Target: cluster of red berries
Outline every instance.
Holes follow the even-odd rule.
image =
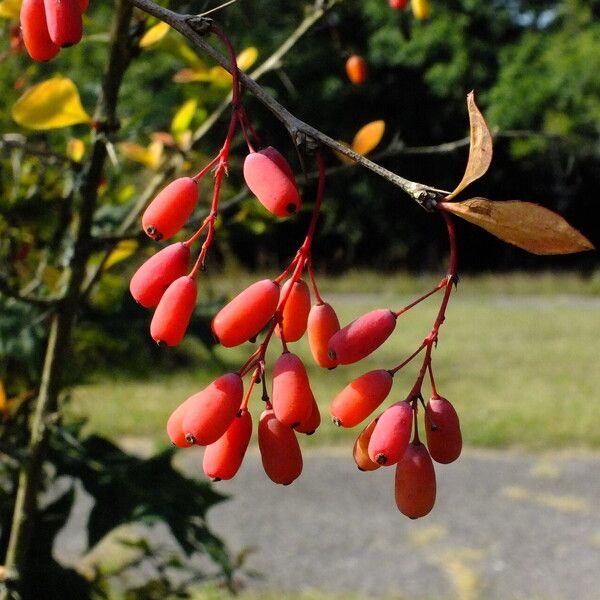
[[[61,48],[77,44],[82,39],[82,15],[87,9],[90,0],[23,0],[21,7],[20,16],[21,27],[24,44],[31,58],[38,61],[48,61],[58,54]]]
[[[394,368],[371,371],[357,378],[338,394],[331,406],[331,416],[336,426],[355,427],[376,411],[390,393],[395,373],[424,351],[423,363],[415,383],[406,400],[389,406],[364,429],[354,445],[354,458],[359,469],[366,471],[396,464],[396,502],[402,513],[414,518],[427,514],[434,504],[436,484],[431,458],[444,464],[453,461],[460,455],[462,443],[458,418],[451,404],[436,393],[431,357],[456,275],[456,247],[451,219],[445,215],[451,246],[450,266],[446,277],[434,288],[401,310],[379,309],[366,313],[341,329],[335,310],[320,296],[311,263],[311,247],[323,197],[325,173],[323,158],[316,152],[319,177],[317,193],[307,233],[294,258],[277,278],[257,281],[238,294],[214,316],[211,325],[216,340],[225,347],[239,346],[264,334],[260,344],[236,372],[226,373],[180,404],[169,417],[166,430],[173,444],[180,447],[206,446],[203,462],[204,474],[215,480],[230,480],[239,469],[252,434],[252,418],[247,408],[254,386],[261,384],[265,408],[258,423],[258,442],[264,470],[271,481],[288,486],[301,474],[303,463],[297,433],[313,434],[322,419],[302,359],[287,347],[307,334],[312,356],[319,366],[329,369],[358,362],[380,347],[393,333],[399,316],[438,291],[445,290],[439,313],[430,333],[410,356]],[[210,211],[196,232],[187,241],[171,244],[147,260],[132,277],[130,291],[139,304],[155,309],[150,328],[153,339],[161,345],[176,345],[182,340],[197,301],[197,275],[204,269],[207,252],[213,240],[222,178],[226,172],[232,138],[239,124],[250,151],[244,160],[243,173],[248,188],[273,215],[286,218],[300,210],[302,203],[292,169],[283,156],[271,146],[255,151],[250,138],[258,139],[239,100],[238,73],[233,69],[233,112],[224,145],[215,158],[194,177],[182,177],[167,185],[152,201],[141,218],[144,232],[155,241],[171,239],[189,220],[198,202],[198,181],[214,168],[214,188]],[[425,374],[430,373],[432,397],[424,409],[428,450],[419,440],[417,410]],[[278,337],[283,349],[272,368],[267,369],[266,354],[270,342]],[[190,247],[202,234],[206,236],[194,266],[189,271]],[[234,66],[236,56],[224,33],[215,31],[228,46]],[[271,375],[271,393],[267,389],[268,369]],[[243,380],[247,375],[250,381],[245,391]],[[311,285],[302,276],[307,272]],[[316,301],[312,305],[311,286]]]

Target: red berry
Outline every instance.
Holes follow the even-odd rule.
[[[355,84],[363,84],[367,78],[367,63],[360,55],[352,55],[347,60],[345,66],[347,75],[350,81]]]
[[[353,449],[353,458],[360,471],[370,471],[378,469],[381,465],[371,460],[368,453],[368,445],[373,431],[377,422],[377,419],[373,419],[361,433],[356,440]]]
[[[307,435],[311,435],[317,430],[320,425],[321,421],[321,417],[319,408],[314,396],[311,390],[312,403],[312,407],[310,415],[308,419],[304,420],[301,424],[294,427],[295,431],[299,433],[303,433]]]
[[[430,512],[434,506],[436,495],[436,480],[434,467],[426,447],[419,442],[412,442],[408,446],[402,458],[397,464],[395,478],[395,500],[400,511],[405,515],[413,519],[424,516]]]
[[[333,368],[339,363],[328,356],[328,343],[331,338],[340,328],[339,321],[334,309],[327,303],[315,304],[311,309],[308,316],[307,326],[308,338],[311,352],[316,363],[320,366],[326,368]]]
[[[175,280],[164,293],[159,302],[151,322],[150,330],[152,338],[158,343],[170,346],[177,345],[183,338],[196,303],[197,293],[197,288],[195,280],[186,275]]]
[[[189,247],[182,243],[175,243],[159,251],[141,265],[132,278],[130,284],[130,291],[134,299],[143,306],[149,308],[156,307],[164,293],[171,283],[186,273],[188,266],[190,252]]]
[[[306,330],[308,317],[311,307],[310,291],[306,282],[300,279],[294,283],[288,297],[282,312],[282,323],[276,330],[276,334],[281,338],[281,329],[283,329],[283,336],[286,342],[294,342],[300,339],[304,334]],[[280,298],[283,299],[292,284],[291,278],[282,286],[281,291]]]
[[[274,147],[269,147],[257,152],[252,152],[245,158],[243,170],[246,183],[251,191],[270,212],[279,217],[286,217],[298,211],[301,206],[301,202],[296,183],[291,168],[283,156]]]
[[[259,333],[262,329],[273,316],[277,307],[279,299],[279,286],[273,281],[266,279],[252,284],[233,299],[216,314],[211,325],[213,333],[221,344],[226,347],[232,347],[243,343]]]
[[[51,39],[47,28],[44,0],[24,0],[21,6],[20,17],[24,44],[31,58],[38,61],[46,61],[56,56],[60,49]]]
[[[413,410],[409,402],[403,401],[392,405],[381,414],[373,431],[368,446],[368,453],[372,461],[385,466],[390,466],[397,463],[402,457],[409,443],[412,428]]]
[[[243,397],[243,383],[239,373],[228,373],[218,378],[203,390],[190,397],[185,403],[188,403],[182,423],[182,429],[188,442],[200,445],[208,445],[217,441],[227,430],[240,408]]]
[[[80,9],[82,14],[87,10],[89,4],[89,0],[78,0],[79,2]]]
[[[408,4],[408,0],[389,0],[389,5],[392,9],[399,10],[404,9]]]
[[[349,364],[359,361],[373,352],[392,334],[396,324],[396,315],[388,309],[377,309],[360,317],[335,333],[330,340],[328,346],[328,352],[330,359],[340,364]]]
[[[444,398],[435,395],[427,402],[424,420],[428,448],[432,458],[438,463],[447,464],[452,462],[458,458],[462,449],[462,438],[458,416],[452,404]]]
[[[82,34],[82,15],[79,0],[44,0],[45,12],[48,31],[51,40],[59,47],[66,47],[76,44],[81,40]]]
[[[279,422],[290,427],[295,427],[310,419],[314,399],[305,367],[299,357],[289,352],[283,352],[277,360],[273,369],[272,402],[274,414]]]
[[[382,369],[367,372],[350,383],[336,396],[331,405],[331,413],[333,420],[336,425],[350,428],[355,426],[369,416],[387,397],[392,387],[393,377],[389,371]]]
[[[192,213],[198,201],[198,188],[194,179],[187,177],[182,177],[175,180],[162,189],[146,209],[142,218],[143,229],[149,237],[157,241],[170,238],[182,228]]]
[[[182,428],[182,422],[189,404],[189,399],[179,405],[173,412],[168,419],[166,427],[168,436],[174,445],[182,448],[192,446],[185,438],[185,435]]]
[[[266,409],[261,415],[258,430],[258,436],[259,446],[263,467],[268,477],[275,483],[289,485],[301,474],[303,464],[301,452],[294,430],[278,421],[272,409]]]
[[[240,409],[224,434],[215,442],[207,446],[203,458],[203,470],[206,475],[214,480],[227,480],[232,479],[240,468],[250,440],[252,431],[252,419],[250,413],[244,409]]]

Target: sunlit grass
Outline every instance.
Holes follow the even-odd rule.
[[[507,277],[464,278],[451,301],[434,356],[434,368],[439,391],[453,402],[460,416],[465,442],[474,446],[544,449],[571,447],[600,448],[600,376],[597,335],[600,318],[600,298],[593,295],[599,279],[581,280],[572,275],[515,276]],[[89,427],[118,440],[125,436],[148,437],[157,445],[167,443],[163,425],[175,406],[221,373],[223,369],[208,357],[196,367],[185,371],[153,373],[144,380],[128,380],[104,376],[94,383],[73,389],[70,415],[89,417]],[[438,297],[433,297],[400,318],[394,333],[384,346],[360,363],[327,371],[315,367],[304,339],[290,347],[305,359],[315,395],[321,407],[324,422],[318,432],[302,441],[308,445],[347,443],[355,438],[360,428],[345,430],[334,427],[329,421],[328,402],[352,379],[373,368],[391,368],[412,352],[429,330],[437,312]],[[324,279],[322,294],[334,304],[343,324],[370,309],[382,307],[399,308],[437,282],[435,278],[397,278],[372,274],[349,277],[356,282],[352,291],[341,280]],[[421,362],[419,357],[396,376],[389,402],[405,399]],[[248,345],[242,348],[218,349],[217,356],[232,369],[238,368],[255,346]],[[257,415],[262,408],[259,389],[251,402]],[[237,278],[228,289],[240,289],[245,283]],[[271,358],[280,350],[275,342]]]

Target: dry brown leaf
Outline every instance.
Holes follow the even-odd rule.
[[[458,194],[470,184],[484,175],[491,164],[493,149],[492,137],[484,118],[475,103],[474,94],[471,90],[467,97],[467,101],[470,123],[470,147],[468,161],[465,172],[461,181],[455,189],[446,199],[450,199],[454,197]]]
[[[570,225],[559,215],[548,209],[533,203],[515,200],[505,201],[493,201],[483,198],[475,198],[459,202],[441,202],[439,207],[460,217],[484,229],[502,240],[535,254],[546,255],[574,253],[594,249],[590,241],[578,231]]]

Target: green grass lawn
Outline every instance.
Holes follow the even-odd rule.
[[[453,403],[460,416],[464,439],[468,445],[483,447],[516,447],[529,449],[600,448],[600,381],[598,332],[600,321],[600,274],[583,281],[575,275],[542,275],[464,277],[450,303],[433,364],[439,391]],[[196,367],[185,371],[152,373],[142,380],[132,380],[120,375],[99,375],[94,382],[74,387],[68,415],[88,418],[90,428],[118,440],[128,436],[149,438],[158,446],[168,443],[164,429],[167,417],[178,404],[222,372],[222,368],[207,354]],[[350,431],[334,427],[329,420],[328,405],[337,392],[358,375],[375,368],[392,368],[412,352],[431,328],[441,296],[434,296],[399,318],[395,331],[385,345],[362,362],[328,371],[315,367],[305,339],[289,347],[304,358],[323,416],[323,424],[316,434],[302,440],[306,446],[350,444],[360,430],[360,426]],[[335,306],[343,325],[368,310],[383,307],[398,309],[434,285],[437,279],[367,273],[322,281],[322,295]],[[420,362],[419,357],[397,376],[387,403],[404,399],[414,380]],[[217,357],[236,370],[255,346],[248,344],[238,349],[218,349]],[[256,278],[243,277],[219,280],[220,291],[237,291]],[[258,389],[251,402],[257,413],[263,408]],[[281,347],[273,340],[270,365]]]

